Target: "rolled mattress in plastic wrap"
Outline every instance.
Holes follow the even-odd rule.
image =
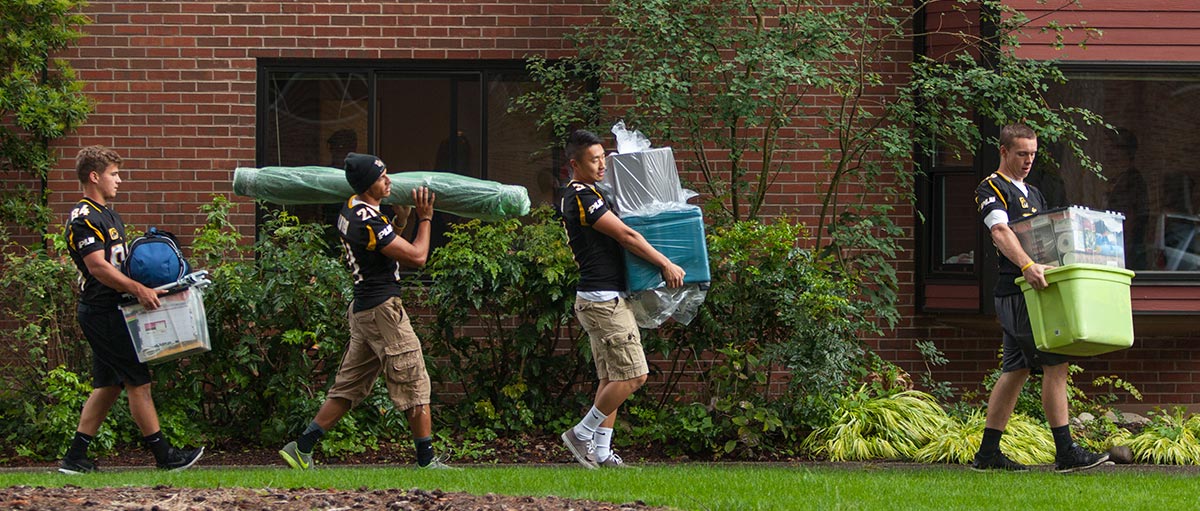
[[[388,173],[392,183],[392,192],[382,203],[403,206],[413,206],[411,190],[423,186],[427,187],[436,195],[434,209],[464,217],[492,221],[527,215],[530,209],[530,200],[525,187],[478,179],[448,172],[426,171]],[[344,201],[354,194],[341,169],[320,166],[235,168],[233,186],[235,194],[251,197],[278,204],[326,204]]]

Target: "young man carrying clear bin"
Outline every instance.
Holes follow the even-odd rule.
[[[1045,200],[1038,189],[1024,182],[1032,167],[1038,149],[1036,133],[1022,123],[1002,127],[1000,135],[1000,165],[996,172],[984,179],[976,189],[977,207],[998,251],[998,278],[994,292],[997,315],[1003,331],[1002,374],[994,386],[988,400],[986,423],[980,448],[971,466],[979,471],[992,470],[1025,471],[1029,468],[1013,461],[1000,451],[1000,440],[1014,409],[1020,392],[1031,371],[1041,371],[1043,408],[1056,446],[1055,470],[1063,473],[1090,469],[1107,461],[1108,455],[1088,452],[1073,441],[1070,433],[1067,391],[1068,363],[1064,356],[1040,351],[1036,347],[1024,296],[1014,280],[1023,276],[1033,289],[1042,290],[1048,286],[1044,273],[1049,266],[1036,263],[1023,249],[1017,237],[1008,225],[1010,221],[1036,214],[1045,209]]]
[[[623,248],[660,268],[667,287],[676,288],[682,285],[685,271],[651,246],[644,237],[619,219],[596,187],[605,174],[605,153],[601,140],[591,132],[579,129],[570,135],[565,149],[573,174],[561,200],[560,210],[570,246],[580,271],[575,308],[576,316],[588,334],[599,381],[594,405],[578,424],[561,435],[564,444],[580,464],[590,469],[623,467],[623,460],[610,448],[618,407],[646,381],[648,368],[634,315],[623,295],[626,288]]]
[[[84,188],[84,196],[71,211],[67,228],[68,252],[81,274],[83,284],[77,308],[77,318],[92,351],[92,392],[84,405],[75,435],[60,465],[59,471],[66,474],[78,474],[96,471],[96,464],[87,458],[87,448],[123,390],[127,393],[131,416],[143,435],[143,440],[154,455],[158,469],[181,470],[192,466],[203,454],[204,448],[176,450],[162,434],[151,392],[151,376],[148,366],[138,360],[123,314],[119,308],[123,293],[132,294],[145,309],[152,310],[160,307],[159,296],[167,291],[149,288],[126,276],[119,269],[126,256],[125,228],[121,218],[107,203],[116,197],[121,181],[120,172],[121,158],[115,151],[101,146],[89,146],[78,152],[76,167],[77,175]]]

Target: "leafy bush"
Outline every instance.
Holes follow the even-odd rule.
[[[700,352],[713,349],[712,343],[731,341],[740,350],[788,370],[787,394],[779,399],[781,417],[796,425],[813,425],[827,411],[820,403],[833,402],[866,354],[858,335],[878,331],[854,297],[856,283],[833,270],[826,260],[809,250],[798,248],[797,241],[806,237],[805,227],[779,220],[773,223],[741,222],[713,230],[708,239],[712,284],[700,315],[689,327],[676,331],[680,344],[669,348]],[[764,388],[772,384],[769,380],[761,382]]]
[[[793,429],[785,427],[776,404],[764,391],[770,366],[759,358],[731,344],[715,351],[716,356],[705,376],[711,398],[706,402],[687,402],[677,395],[668,408],[641,404],[649,399],[637,394],[630,404],[631,416],[641,419],[632,429],[628,442],[653,444],[664,450],[668,455],[718,459],[728,456],[753,459],[761,454],[792,454]]]
[[[431,279],[424,301],[437,315],[428,332],[423,334],[430,357],[446,361],[431,367],[431,373],[438,381],[463,382],[464,397],[447,412],[447,420],[456,420],[458,428],[490,430],[487,434],[527,431],[566,415],[575,415],[589,400],[576,386],[593,380],[587,340],[576,327],[572,310],[577,271],[563,231],[549,207],[536,208],[528,222],[512,219],[487,224],[476,220],[456,226],[448,235],[449,242],[435,251],[424,273]]]
[[[204,264],[219,264],[210,268],[212,284],[204,295],[213,352],[180,362],[156,366],[157,394],[160,410],[177,408],[199,412],[190,414],[193,422],[202,422],[204,430],[219,438],[251,438],[275,444],[303,428],[319,407],[322,389],[336,369],[348,336],[345,312],[351,296],[349,274],[336,259],[327,255],[321,225],[301,224],[297,218],[283,211],[268,214],[259,240],[254,247],[254,259],[241,259],[235,248],[237,237],[226,220],[228,202],[217,200],[209,207],[207,224],[199,230],[196,245],[203,248],[195,257]],[[352,419],[344,421],[347,428],[356,424]]]
[[[670,323],[643,335],[647,350],[668,356],[667,383],[658,388],[658,399],[650,400],[650,390],[640,393],[634,415],[651,419],[633,429],[634,437],[661,444],[671,453],[702,457],[785,455],[795,451],[797,432],[814,427],[831,411],[846,383],[856,374],[865,354],[858,333],[877,331],[852,297],[855,285],[811,251],[797,247],[797,240],[806,237],[804,227],[780,220],[773,223],[739,222],[709,230],[707,242],[713,278],[705,301],[695,320],[688,326]],[[687,368],[700,376],[700,389],[680,392],[678,383]],[[790,372],[785,381],[772,381],[772,373],[781,366]]]
[[[1131,449],[1135,461],[1161,464],[1192,465],[1200,464],[1200,416],[1188,414],[1185,408],[1177,407],[1171,412],[1159,410],[1150,415],[1151,422],[1139,433],[1127,439],[1122,439],[1119,443],[1127,446]]]
[[[965,418],[951,417],[941,425],[940,430],[911,458],[915,461],[929,463],[947,463],[966,464],[971,462],[982,441],[983,430],[986,424],[986,417],[982,410],[977,409]],[[1016,413],[1011,416],[1001,441],[1001,450],[1011,459],[1019,463],[1030,465],[1045,464],[1054,461],[1055,447],[1052,436],[1043,423],[1036,421],[1021,413]]]
[[[831,425],[814,430],[804,442],[803,446],[815,455],[828,457],[831,461],[886,459],[910,459],[916,457],[918,451],[940,433],[950,419],[932,396],[921,391],[907,390],[876,397],[865,383],[857,392],[851,393],[841,400]]]
[[[1085,371],[1082,367],[1072,364],[1068,368],[1067,393],[1072,416],[1087,412],[1099,417],[1113,410],[1112,405],[1120,399],[1119,392],[1123,392],[1137,400],[1141,400],[1140,391],[1131,383],[1115,375],[1102,375],[1093,379],[1092,386],[1103,390],[1092,395],[1088,394],[1075,383],[1074,376]],[[1043,374],[1031,374],[1018,397],[1015,412],[1024,414],[1039,421],[1045,421],[1045,414],[1043,409],[1041,395]],[[998,366],[984,378],[984,388],[990,392],[1001,374],[1001,370]],[[963,401],[973,401],[979,398],[973,391],[963,395]]]
[[[86,383],[90,367],[89,348],[83,338],[75,316],[78,274],[70,260],[54,256],[46,249],[25,247],[9,242],[6,231],[0,226],[0,319],[0,338],[4,339],[3,358],[9,361],[0,373],[0,437],[19,454],[39,459],[49,459],[59,456],[76,427],[82,405],[91,390]],[[112,445],[112,432],[102,428],[96,447],[102,451]],[[50,236],[51,244],[62,236]],[[84,372],[77,375],[72,369]]]

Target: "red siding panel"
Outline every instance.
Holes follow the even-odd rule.
[[[1022,39],[1018,54],[1023,57],[1037,59],[1056,59],[1076,61],[1169,61],[1200,62],[1200,2],[1192,0],[1083,0],[1077,5],[1064,0],[1058,0],[1043,4],[1037,0],[1014,0],[1008,4],[1024,12],[1031,22]],[[1052,23],[1084,26],[1100,30],[1100,37],[1089,37],[1086,31],[1077,29],[1064,33],[1064,47],[1061,51],[1053,48],[1054,38],[1052,34],[1041,31]],[[1083,48],[1078,44],[1087,41]]]

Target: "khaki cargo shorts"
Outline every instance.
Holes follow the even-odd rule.
[[[348,310],[350,341],[342,360],[333,386],[326,397],[347,399],[356,406],[369,395],[381,370],[384,372],[389,397],[397,410],[406,411],[416,406],[430,404],[431,387],[419,340],[399,297],[394,297],[376,307],[357,313],[353,313],[353,302]]]
[[[591,350],[595,363],[598,376],[601,380],[616,381],[630,380],[648,374],[648,367],[633,312],[624,298],[620,298],[603,302],[593,302],[577,297],[575,305],[576,316],[589,336]]]

